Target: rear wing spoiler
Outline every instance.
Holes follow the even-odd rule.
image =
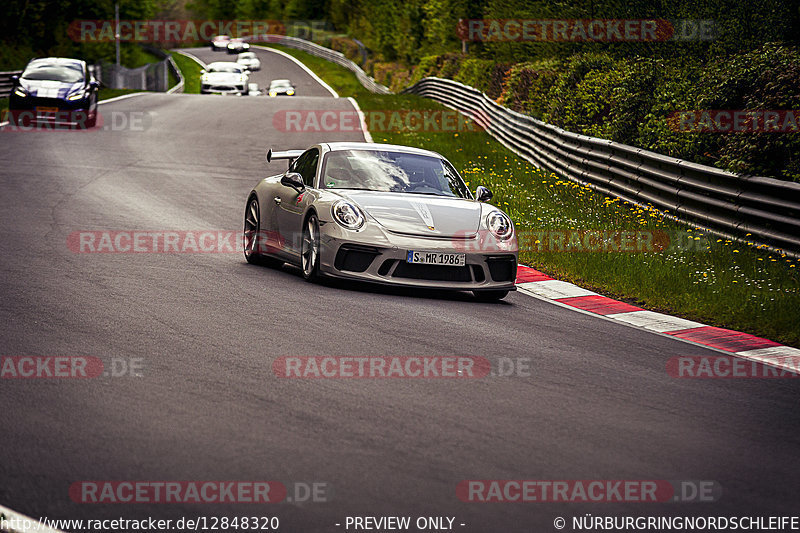
[[[288,159],[290,164],[298,157],[304,153],[304,150],[297,150],[275,151],[269,149],[266,155],[267,162],[271,162],[273,160]]]

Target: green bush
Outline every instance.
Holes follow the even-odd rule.
[[[461,54],[452,53],[450,54],[436,55],[423,57],[416,66],[410,80],[411,84],[416,83],[423,78],[432,76],[452,79],[459,71],[462,58]]]
[[[358,44],[350,38],[338,36],[330,37],[330,48],[338,51],[344,54],[345,57],[358,64],[360,64],[362,60],[362,56]]]
[[[430,55],[422,58],[414,68],[409,84],[413,84],[426,77],[435,76],[438,72],[438,66],[437,64],[439,56],[437,55]]]
[[[560,65],[559,61],[550,59],[531,62],[519,63],[514,65],[508,70],[498,102],[503,105],[519,112],[528,114],[537,118],[542,119],[549,114],[549,107],[550,103],[549,94],[558,77],[558,72]]]
[[[717,61],[711,66],[707,83],[706,105],[708,109],[736,109],[757,111],[780,110],[800,110],[800,52],[798,48],[768,44],[754,51],[737,55],[725,62]],[[800,130],[793,133],[774,132],[717,134],[713,144],[718,166],[739,173],[770,176],[800,182]]]
[[[543,116],[544,120],[572,132],[595,136],[607,136],[605,128],[610,111],[612,92],[621,79],[615,60],[606,54],[591,53],[575,55],[564,63],[555,82],[550,88],[548,95],[549,104]]]
[[[470,58],[462,61],[459,71],[454,77],[455,81],[460,82],[485,92],[487,91],[494,66],[494,62],[490,60]]]

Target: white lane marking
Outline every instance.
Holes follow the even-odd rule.
[[[517,284],[517,288],[525,292],[531,293],[546,298],[556,300],[562,298],[581,296],[595,295],[598,293],[582,288],[570,283],[558,280],[545,280],[536,282],[529,282]]]
[[[370,132],[367,127],[365,120],[365,116],[358,104],[356,100],[352,97],[347,97],[348,100],[355,109],[359,117],[360,121],[361,128],[365,141],[366,142],[370,143],[374,142]]]
[[[126,94],[111,98],[98,101],[98,105],[103,104],[109,103],[133,97],[140,96],[148,94],[152,94],[154,93],[140,92],[134,93]]]
[[[31,518],[27,516],[0,505],[0,527],[5,527],[4,529],[0,529],[0,531],[12,533],[26,533],[30,532],[47,533],[65,533],[63,532],[40,524],[39,520]]]
[[[735,354],[750,357],[788,357],[795,358],[800,357],[800,349],[795,348],[788,346],[780,345],[782,346],[775,346],[737,352]]]
[[[766,365],[797,373],[800,369],[800,349],[795,348],[788,346],[774,346],[770,347],[736,352],[735,355],[749,360],[756,361]]]
[[[706,325],[700,323],[651,311],[645,310],[606,315],[609,318],[617,320],[658,332],[666,332],[703,327]]]
[[[316,81],[326,89],[335,98],[339,98],[338,93],[320,78],[304,64],[299,60],[283,51],[259,45],[251,45],[251,49],[253,47],[278,54],[284,56],[298,65]]]

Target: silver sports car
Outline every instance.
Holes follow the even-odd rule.
[[[452,165],[442,155],[422,149],[384,144],[347,142],[317,144],[304,151],[294,150],[267,153],[267,161],[286,158],[291,162],[286,173],[261,180],[248,196],[244,219],[244,249],[247,262],[279,265],[287,262],[300,266],[307,281],[327,276],[396,285],[473,291],[479,300],[498,300],[514,289],[518,249],[513,223],[505,213],[488,203],[492,193],[479,186],[474,197]]]

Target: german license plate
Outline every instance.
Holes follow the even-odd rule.
[[[420,264],[454,266],[465,266],[465,254],[416,251],[407,251],[407,263]]]
[[[48,107],[36,106],[36,111],[40,113],[58,113],[59,109],[56,107]]]

